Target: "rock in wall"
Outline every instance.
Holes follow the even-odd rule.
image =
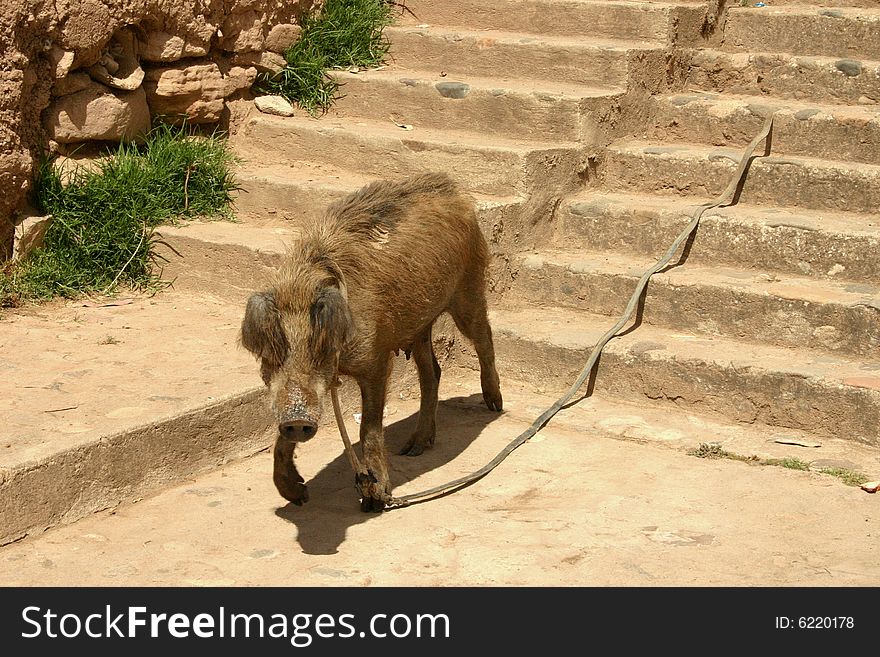
[[[247,91],[259,72],[279,66],[279,58],[270,53],[281,53],[299,36],[298,19],[317,4],[317,0],[22,0],[0,3],[0,190],[0,262],[11,254],[13,228],[27,213],[27,199],[35,163],[51,142],[63,145],[88,141],[130,139],[142,134],[157,115],[195,122],[217,122],[221,117],[226,99]]]

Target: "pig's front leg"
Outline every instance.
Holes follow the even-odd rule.
[[[299,507],[309,500],[308,491],[303,478],[297,471],[293,458],[296,442],[280,435],[276,440],[274,451],[274,464],[273,479],[277,489],[281,496]]]
[[[390,368],[386,366],[383,371],[377,371],[377,375],[369,380],[359,381],[362,400],[362,419],[360,429],[360,438],[364,456],[364,464],[367,470],[367,475],[358,475],[357,483],[362,495],[361,511],[382,511],[391,498],[390,491],[391,489],[382,423],[387,381]]]

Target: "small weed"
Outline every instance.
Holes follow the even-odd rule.
[[[122,342],[110,335],[108,335],[97,343],[100,345],[114,345],[119,344]]]
[[[143,145],[121,144],[117,150],[88,169],[79,166],[64,175],[48,157],[40,163],[35,182],[34,204],[41,212],[53,216],[41,247],[23,261],[6,263],[0,271],[0,306],[15,305],[22,300],[43,300],[58,296],[72,297],[89,292],[107,293],[121,284],[143,289],[160,285],[159,275],[153,268],[156,258],[152,250],[159,239],[153,229],[160,224],[186,218],[202,217],[231,219],[231,194],[235,187],[231,166],[233,158],[219,137],[190,137],[185,129],[161,125],[148,134]]]
[[[701,443],[699,447],[688,451],[688,455],[695,456],[699,458],[716,459],[721,458],[746,462],[754,462],[759,460],[757,456],[745,456],[723,450],[718,444],[710,443]]]
[[[718,444],[705,443],[701,443],[698,448],[688,450],[687,455],[694,456],[700,458],[724,458],[726,452],[724,452]]]
[[[701,443],[698,448],[688,450],[686,454],[700,458],[716,459],[723,458],[763,466],[773,466],[802,471],[808,471],[812,468],[809,463],[794,457],[763,459],[755,455],[746,456],[723,450],[717,443]],[[817,471],[821,473],[836,477],[848,486],[859,486],[867,482],[869,478],[862,473],[842,468],[824,468]]]
[[[833,476],[839,479],[845,484],[851,486],[860,486],[868,481],[868,477],[861,473],[843,468],[825,468],[818,471],[821,473]]]
[[[799,459],[790,457],[779,459],[765,459],[761,461],[761,465],[771,465],[796,470],[806,471],[810,469],[810,464]]]
[[[282,95],[313,115],[326,112],[337,95],[339,84],[327,71],[335,68],[368,67],[381,64],[388,52],[389,43],[383,35],[384,28],[393,22],[392,6],[396,4],[387,0],[326,0],[320,10],[305,16],[299,40],[291,46],[285,54],[287,65],[278,74],[261,76],[257,86],[261,91]]]

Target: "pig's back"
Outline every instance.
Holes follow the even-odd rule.
[[[446,174],[432,173],[417,176],[398,182],[377,182],[334,204],[325,215],[325,237],[333,241],[336,262],[345,276],[351,308],[361,322],[371,322],[380,334],[385,332],[391,342],[406,342],[445,310],[464,277],[483,277],[489,253],[477,222],[473,201],[461,192]]]

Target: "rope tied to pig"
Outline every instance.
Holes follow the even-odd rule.
[[[763,157],[769,156],[774,116],[771,112],[759,132],[746,148],[726,189],[714,200],[697,206],[692,213],[690,222],[674,241],[664,255],[642,275],[622,315],[615,325],[599,339],[581,372],[571,387],[532,423],[529,427],[515,438],[488,463],[481,468],[467,475],[428,489],[399,497],[392,497],[386,504],[386,509],[400,508],[445,496],[476,482],[494,469],[516,449],[533,437],[556,413],[567,405],[578,392],[590,375],[607,343],[616,336],[630,320],[651,277],[666,268],[679,249],[695,232],[704,213],[718,207],[735,205],[738,201],[737,192],[744,183],[749,166],[755,156],[754,151],[761,142],[767,140]],[[332,401],[337,422],[347,454],[359,484],[372,476],[358,458],[347,435],[337,395],[337,384],[331,388]]]
[[[331,396],[334,413],[336,420],[348,459],[359,483],[362,477],[368,477],[369,473],[367,469],[361,462],[354,450],[345,427],[337,390],[340,383],[337,378],[331,388]]]

